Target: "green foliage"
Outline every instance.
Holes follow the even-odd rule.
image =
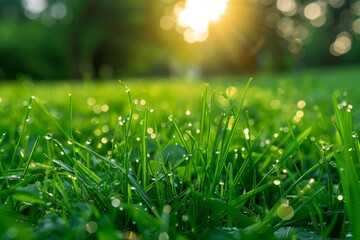
[[[333,82],[310,84],[311,80],[275,81],[271,84],[256,79],[248,82],[230,81],[228,87],[214,80],[211,84],[170,82],[130,82],[126,85],[117,83],[53,85],[50,93],[48,84],[33,86],[29,83],[3,85],[8,91],[0,99],[0,143],[0,187],[1,216],[5,219],[15,219],[23,224],[10,220],[0,227],[0,236],[5,239],[19,238],[54,239],[187,239],[259,239],[343,238],[348,235],[359,236],[356,227],[359,223],[358,204],[359,187],[358,180],[359,141],[356,133],[360,127],[351,118],[359,116],[355,106],[360,102],[355,94],[359,89],[355,82],[348,82],[340,87],[349,89],[347,93]],[[335,91],[334,110],[327,104]],[[29,93],[36,96],[24,101]],[[353,106],[349,101],[349,96],[354,97]]]

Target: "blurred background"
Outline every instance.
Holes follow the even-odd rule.
[[[125,77],[185,76],[194,78],[202,76],[221,75],[235,75],[245,73],[301,70],[323,66],[336,66],[348,64],[357,64],[360,60],[360,0],[318,0],[314,1],[286,0],[188,0],[184,1],[166,0],[0,0],[0,79],[15,79],[28,78],[36,80],[77,79],[107,79]]]

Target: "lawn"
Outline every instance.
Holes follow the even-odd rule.
[[[91,82],[41,82],[23,81],[0,83],[0,218],[0,239],[259,239],[287,239],[360,238],[360,194],[359,173],[360,85],[360,71],[354,68],[347,68],[315,70],[288,74],[261,74],[250,77],[215,77],[199,81],[155,79]]]

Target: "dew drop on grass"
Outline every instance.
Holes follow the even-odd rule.
[[[294,214],[294,210],[293,209],[290,205],[286,204],[281,204],[277,210],[277,213],[280,218],[284,220],[291,220],[289,219],[293,218]]]
[[[183,222],[187,222],[189,219],[188,215],[182,215],[182,220]]]
[[[87,145],[90,145],[92,142],[91,138],[90,140],[89,138],[86,142]]]
[[[116,208],[120,206],[121,202],[119,199],[115,198],[113,198],[111,202],[111,205]]]
[[[87,232],[91,234],[96,232],[98,228],[98,226],[96,222],[92,221],[91,221],[87,223],[85,227]]]
[[[44,138],[47,140],[51,140],[52,138],[52,134],[50,133],[46,133],[48,134],[45,134]]]
[[[352,233],[347,233],[345,237],[349,239],[352,239],[353,237]]]
[[[344,198],[343,195],[338,195],[337,198],[337,200],[342,201],[343,201]]]
[[[20,178],[15,175],[10,175],[9,177],[8,175],[8,180],[10,180],[10,181],[19,179]]]
[[[24,150],[22,149],[21,148],[20,153],[21,157],[24,158],[25,156]]]
[[[159,234],[159,238],[157,239],[162,240],[166,240],[170,239],[169,235],[165,232],[163,232]]]
[[[279,180],[275,180],[274,179],[273,184],[277,186],[281,185],[281,181]]]

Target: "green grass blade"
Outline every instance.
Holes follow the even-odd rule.
[[[312,127],[309,127],[296,137],[284,150],[280,157],[279,162],[280,166],[294,151],[296,151],[303,142],[308,136],[312,130]]]
[[[21,142],[23,139],[25,132],[26,128],[29,118],[30,112],[32,108],[32,106],[31,105],[34,98],[32,95],[29,100],[27,105],[28,107],[24,118],[23,121],[22,127],[19,138],[17,142],[12,156],[10,166],[9,164],[9,168],[10,170],[13,166],[16,156],[17,153],[20,147]],[[18,163],[21,164],[21,163],[22,162]]]
[[[28,169],[30,165],[32,158],[34,154],[39,141],[39,137],[37,137],[35,142],[33,146],[27,161],[26,165],[22,174],[21,176],[22,180],[26,175],[28,171]]]
[[[351,232],[355,240],[360,238],[360,217],[360,185],[359,181],[360,177],[359,170],[359,153],[358,140],[352,137],[353,131],[353,126],[351,109],[340,109],[335,94],[333,95],[333,106],[336,120],[335,125],[340,136],[343,149],[340,155],[336,155],[336,160],[340,176],[343,192],[344,190],[344,198],[346,202],[345,207],[350,220]]]

